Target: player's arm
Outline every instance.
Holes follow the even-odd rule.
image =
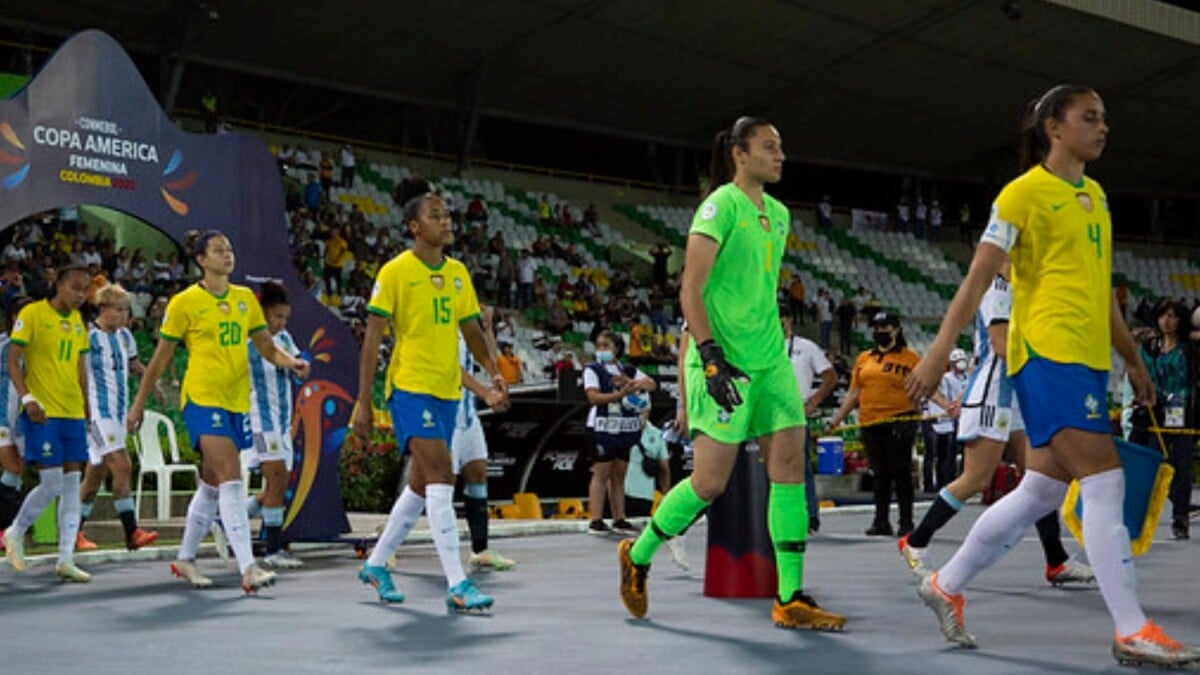
[[[10,379],[25,411],[33,422],[42,423],[46,419],[44,410],[41,405],[28,390],[22,365],[25,346],[19,342],[11,341],[8,353],[7,363]]]
[[[489,375],[494,388],[498,391],[507,399],[507,384],[499,370],[494,340],[489,339],[478,316],[460,322],[460,329],[469,349],[476,360]]]
[[[162,335],[159,340],[154,353],[143,373],[142,378],[132,404],[127,414],[127,426],[130,431],[135,431],[140,427],[147,399],[168,365],[172,362],[174,354],[178,341]]]
[[[861,392],[860,388],[856,386],[852,386],[847,392],[841,405],[829,422],[830,428],[836,428],[849,414],[854,409],[858,406]]]
[[[84,420],[91,420],[90,409],[90,398],[88,395],[88,373],[87,360],[90,358],[88,352],[79,355],[77,362],[77,378],[81,393],[84,407]]]
[[[1125,361],[1127,375],[1135,396],[1135,400],[1140,404],[1151,407],[1155,405],[1156,395],[1155,387],[1144,362],[1139,354],[1137,346],[1121,314],[1114,294],[1110,303],[1109,321],[1113,345]]]
[[[988,337],[993,353],[1000,358],[1005,358],[1007,353],[1007,342],[1009,323],[1008,321],[993,321],[987,328]]]
[[[307,361],[295,357],[278,347],[271,338],[268,330],[263,327],[251,333],[251,340],[259,352],[269,362],[278,368],[289,370],[302,379],[306,379],[309,374],[310,367]]]
[[[703,291],[709,279],[719,248],[719,243],[708,235],[693,233],[688,238],[680,292],[680,304],[688,324],[688,330],[699,346],[713,338],[706,308],[703,302]]]
[[[820,373],[821,383],[817,390],[811,395],[809,401],[805,402],[806,416],[812,416],[816,410],[832,393],[835,389],[837,385],[837,376],[834,368],[830,366]]]
[[[373,426],[373,407],[372,396],[375,373],[378,365],[379,349],[389,319],[373,312],[368,315],[366,330],[361,348],[359,364],[358,393],[353,419],[353,432],[364,440],[369,436]]]
[[[659,459],[659,466],[658,479],[660,492],[665,495],[671,488],[669,457],[665,456]]]
[[[639,371],[638,372],[642,377],[636,377],[631,383],[632,389],[647,392],[653,391],[657,389],[657,382],[652,378]]]
[[[485,402],[488,407],[495,411],[500,411],[507,408],[507,401],[499,391],[486,385],[465,369],[460,367],[461,373],[461,382],[463,386]]]
[[[905,388],[910,400],[919,401],[928,397],[939,384],[951,351],[958,336],[972,318],[989,286],[999,272],[1007,258],[1007,252],[998,245],[985,240],[978,245],[966,277],[956,292],[947,309],[936,338],[926,354],[906,379]]]

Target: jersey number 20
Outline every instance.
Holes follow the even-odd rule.
[[[220,326],[219,341],[221,346],[234,346],[241,343],[242,332],[241,325],[235,322],[221,322]]]

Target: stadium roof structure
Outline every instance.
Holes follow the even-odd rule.
[[[931,176],[984,177],[1008,169],[1022,104],[1058,82],[1077,81],[1093,85],[1104,97],[1113,127],[1111,144],[1094,173],[1112,189],[1200,195],[1200,14],[1151,0],[768,0],[408,0],[404,2],[321,0],[270,2],[123,0],[118,6],[86,0],[8,0],[0,11],[0,24],[64,34],[91,27],[104,29],[133,50],[153,50],[163,43],[162,32],[181,11],[204,15],[192,28],[185,58],[190,62],[413,102],[457,107],[476,99],[483,114],[693,146],[704,144],[713,132],[747,111],[766,115],[780,128],[789,151],[818,163],[902,170]]]

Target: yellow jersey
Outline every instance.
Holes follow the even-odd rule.
[[[1007,363],[1009,374],[1017,374],[1031,357],[1042,357],[1057,363],[1078,364],[1103,372],[1111,368],[1111,218],[1105,193],[1098,183],[1085,176],[1077,186],[1051,173],[1039,164],[1008,184],[997,197],[981,241],[999,246],[1008,252],[1011,260],[1012,311],[1009,325]]]
[[[201,406],[219,408],[236,413],[248,413],[250,409],[250,390],[248,340],[252,334],[267,327],[263,312],[257,298],[249,288],[231,284],[222,296],[214,295],[199,284],[194,284],[170,298],[160,330],[161,338],[183,343],[188,351],[188,365],[181,388],[181,407],[191,402]]]
[[[411,251],[407,250],[386,263],[379,271],[367,311],[391,320],[395,343],[388,369],[388,390],[397,389],[412,393],[427,394],[443,400],[458,400],[461,396],[461,374],[458,356],[458,333],[460,324],[481,315],[478,300],[467,268],[459,261],[447,256],[438,267],[428,266]]]
[[[89,350],[89,336],[79,312],[75,309],[61,315],[46,299],[28,305],[21,310],[13,327],[11,342],[24,347],[24,370],[26,385],[29,391],[37,400],[48,417],[67,419],[85,419],[84,391],[81,386],[78,364],[81,355]]]

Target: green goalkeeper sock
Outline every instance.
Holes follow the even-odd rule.
[[[803,588],[803,566],[809,518],[804,483],[794,484],[771,483],[768,510],[768,528],[775,550],[778,584],[778,596],[781,602],[788,602],[795,592]]]
[[[635,564],[642,565],[649,564],[660,545],[689,526],[699,512],[710,504],[700,498],[693,489],[690,478],[680,482],[665,495],[652,518],[649,526],[645,528],[632,548],[630,558]]]

